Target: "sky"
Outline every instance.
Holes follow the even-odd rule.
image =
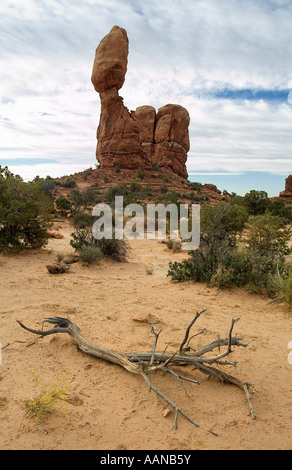
[[[58,177],[95,167],[96,134],[100,113],[100,99],[90,82],[95,50],[101,40],[115,24],[126,29],[129,40],[128,68],[124,85],[119,92],[130,111],[142,105],[151,105],[157,109],[169,103],[180,104],[190,113],[190,147],[187,164],[189,180],[215,184],[220,188],[243,195],[252,189],[266,190],[270,196],[276,196],[285,188],[285,179],[292,171],[292,0],[30,0],[0,0],[0,165],[7,166],[26,180],[32,180],[36,175]]]

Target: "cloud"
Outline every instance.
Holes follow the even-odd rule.
[[[190,130],[191,146],[188,162],[188,171],[202,171],[207,170],[229,172],[264,171],[281,174],[291,173],[291,144],[292,106],[285,98],[292,86],[292,31],[291,27],[292,3],[284,0],[263,0],[259,2],[236,0],[179,0],[146,0],[2,0],[0,4],[0,20],[1,140],[0,159],[32,158],[56,160],[58,164],[33,165],[34,170],[45,172],[65,171],[70,173],[95,164],[96,131],[100,112],[100,100],[90,81],[95,49],[102,39],[116,23],[127,30],[130,48],[126,81],[120,92],[129,110],[147,103],[157,108],[169,103],[178,103],[187,108],[191,118]],[[22,165],[21,169],[26,175],[29,170]]]

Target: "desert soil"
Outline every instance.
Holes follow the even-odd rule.
[[[57,253],[68,254],[72,251],[69,244],[71,229],[65,222],[59,226],[64,239],[50,239],[47,248],[35,252],[1,257],[0,262],[1,303],[0,308],[0,340],[3,348],[0,369],[0,412],[1,416],[0,449],[80,449],[123,450],[258,449],[292,449],[292,366],[288,362],[288,344],[292,339],[292,312],[287,305],[271,303],[267,298],[237,289],[221,291],[202,284],[188,283],[176,284],[166,277],[169,260],[181,260],[187,256],[185,252],[173,254],[158,240],[131,240],[132,250],[127,264],[104,261],[99,265],[89,267],[78,263],[73,264],[69,272],[61,275],[50,275],[45,266],[55,262]],[[174,430],[174,412],[153,392],[149,393],[146,383],[142,377],[133,375],[121,368],[77,351],[68,335],[49,336],[42,339],[20,328],[15,320],[20,320],[28,326],[39,329],[43,319],[52,316],[67,316],[79,326],[84,337],[91,342],[116,350],[128,352],[151,350],[153,341],[151,326],[147,321],[150,313],[157,322],[157,329],[162,330],[159,339],[158,350],[175,351],[182,340],[187,326],[197,311],[203,308],[208,309],[195,326],[194,332],[205,331],[193,340],[192,346],[203,345],[217,338],[217,334],[227,336],[232,317],[241,319],[235,326],[234,333],[245,338],[245,342],[252,341],[248,348],[237,348],[231,358],[238,363],[237,370],[228,367],[226,371],[252,384],[259,390],[253,394],[253,403],[257,418],[252,421],[245,396],[242,391],[231,385],[224,385],[189,368],[184,370],[184,374],[201,381],[200,386],[185,381],[183,389],[174,377],[157,374],[152,379],[154,384],[202,426],[213,429],[218,437],[196,427],[179,415],[178,430]],[[37,421],[26,414],[25,400],[38,394],[42,387],[49,387],[55,383],[60,373],[67,379],[67,397],[64,408]],[[38,384],[33,379],[31,369],[38,376]]]

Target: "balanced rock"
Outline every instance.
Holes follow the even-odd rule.
[[[114,26],[109,34],[103,38],[96,50],[95,57],[91,79],[95,89],[97,92],[101,93],[112,88],[119,90],[122,86],[124,82],[127,69],[128,45],[128,39],[126,31],[118,26]]]
[[[91,80],[94,86],[95,90],[99,92],[101,101],[101,112],[99,125],[97,131],[97,142],[96,156],[102,167],[111,167],[118,166],[121,168],[129,168],[133,169],[146,166],[148,162],[143,150],[139,135],[140,131],[139,124],[136,118],[123,104],[123,98],[119,96],[118,91],[123,85],[127,68],[128,44],[128,38],[125,30],[115,25],[111,31],[100,43],[96,51]]]
[[[186,161],[190,146],[188,128],[190,120],[188,111],[180,105],[168,104],[157,111],[151,106],[141,106],[131,112],[124,106],[123,98],[119,96],[118,90],[122,87],[127,69],[128,39],[126,31],[118,26],[114,26],[108,35],[103,38],[96,50],[91,80],[96,91],[100,94],[101,104],[101,112],[99,125],[97,131],[97,143],[96,156],[102,167],[113,167],[118,166],[122,169],[152,168],[153,164],[168,168],[181,177],[187,178]]]

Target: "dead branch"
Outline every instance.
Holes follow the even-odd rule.
[[[160,333],[156,333],[153,322],[151,331],[155,336],[151,352],[144,352],[124,353],[107,349],[91,343],[84,339],[77,325],[68,318],[60,317],[53,317],[45,319],[43,323],[49,323],[54,325],[51,329],[45,330],[37,330],[26,327],[24,324],[17,320],[20,326],[26,330],[42,337],[58,333],[66,333],[71,336],[78,349],[85,353],[112,363],[119,365],[131,373],[141,375],[147,383],[150,391],[152,390],[175,410],[175,430],[177,427],[177,420],[179,413],[197,427],[202,427],[197,423],[179,407],[170,400],[153,385],[149,376],[152,373],[160,371],[170,374],[176,378],[182,386],[181,380],[187,381],[197,384],[201,384],[196,380],[185,377],[175,372],[172,368],[174,366],[182,366],[191,365],[205,375],[217,378],[223,383],[232,384],[243,390],[246,396],[252,418],[254,419],[255,415],[249,390],[251,387],[255,390],[254,386],[228,374],[213,366],[237,365],[233,362],[223,362],[220,360],[233,352],[232,346],[238,346],[247,347],[248,345],[241,342],[243,338],[235,337],[232,336],[234,325],[239,319],[232,319],[231,324],[227,338],[223,339],[221,337],[197,351],[189,346],[189,341],[197,335],[195,334],[189,339],[190,330],[199,317],[207,310],[205,309],[197,313],[194,318],[188,326],[183,340],[180,345],[177,352],[170,354],[156,352],[157,345]],[[206,355],[218,347],[219,354],[211,356]],[[215,435],[217,434],[210,429],[202,428]],[[225,345],[227,347],[222,353],[219,349]]]

